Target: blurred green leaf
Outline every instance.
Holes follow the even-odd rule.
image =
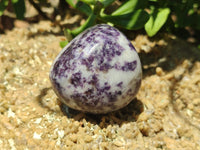
[[[197,14],[194,20],[193,19],[194,23],[193,27],[198,30],[200,30],[200,13],[198,16]]]
[[[61,41],[60,43],[60,47],[63,48],[69,43],[67,40],[65,41]]]
[[[11,1],[13,4],[18,2],[20,0],[11,0]]]
[[[92,13],[88,18],[84,24],[76,29],[72,30],[67,29],[67,30],[64,31],[66,36],[68,37],[72,36],[72,38],[76,36],[82,32],[89,27],[92,27],[90,26],[94,25],[96,19],[96,15]]]
[[[200,45],[198,45],[199,50],[200,49]]]
[[[117,10],[112,13],[112,15],[118,15],[127,13],[132,12],[138,9],[144,8],[147,4],[148,0],[128,0],[122,4]]]
[[[88,16],[92,13],[92,10],[89,5],[78,0],[66,0],[66,2],[74,8],[79,10]]]
[[[157,2],[159,0],[148,0],[152,2]]]
[[[89,5],[95,5],[95,6],[99,5],[100,2],[102,4],[104,8],[108,6],[116,0],[79,0]]]
[[[9,2],[9,0],[2,0],[0,3],[0,16],[4,14],[3,13],[7,6]]]
[[[93,7],[93,13],[97,15],[99,15],[103,8],[104,11],[104,6],[101,2],[97,1],[95,5]]]
[[[99,2],[101,2],[103,4],[104,8],[108,6],[114,2],[116,0],[99,0]]]
[[[150,19],[148,21],[145,25],[145,29],[147,33],[150,37],[154,36],[161,28],[165,23],[167,20],[168,16],[170,12],[170,9],[168,8],[159,8],[161,9],[156,10],[158,9],[152,9],[152,11],[150,15]]]
[[[95,4],[96,0],[79,0],[89,5],[90,5],[93,4],[91,5]]]
[[[67,3],[74,8],[76,8],[76,4],[80,1],[78,0],[76,1],[72,0],[66,0]]]
[[[147,12],[143,10],[139,9],[140,10],[133,11],[125,14],[117,15],[111,15],[101,14],[101,18],[105,21],[110,22],[114,24],[129,30],[134,30],[142,28],[148,20],[149,18],[149,16]]]
[[[177,17],[177,19],[175,23],[176,28],[177,27],[182,27],[180,28],[191,25],[191,21],[190,23],[191,18],[189,14],[191,11],[192,9],[193,11],[193,2],[194,4],[193,0],[185,0],[181,3],[175,3],[176,9],[175,8],[175,13]]]
[[[110,23],[117,26],[130,30],[136,30],[144,27],[146,31],[149,36],[153,36],[165,25],[167,30],[172,31],[176,28],[173,27],[182,28],[188,26],[194,29],[200,30],[200,13],[199,9],[200,5],[200,0],[178,0],[174,1],[168,0],[162,1],[164,0],[120,0],[122,4],[119,8],[114,10],[112,14],[104,14],[104,9],[116,0],[66,0],[72,7],[77,9],[89,16],[92,13],[96,15],[100,22]],[[68,34],[74,36],[83,31],[84,26],[72,31],[66,30]],[[148,10],[151,10],[150,15],[148,14]],[[170,13],[173,15],[169,18]]]
[[[24,0],[12,0],[15,13],[16,13],[16,17],[19,19],[24,19],[24,15],[26,10],[25,5],[25,4]]]

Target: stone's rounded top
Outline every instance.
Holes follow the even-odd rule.
[[[50,75],[50,79],[55,92],[63,103],[70,107],[81,111],[93,113],[105,113],[119,109],[127,105],[135,96],[139,89],[141,81],[142,73],[140,60],[138,55],[130,41],[118,30],[115,28],[105,24],[99,24],[84,31],[71,41],[59,54],[56,58],[51,68]]]

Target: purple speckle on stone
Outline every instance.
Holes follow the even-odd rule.
[[[81,77],[81,72],[77,72],[77,73],[72,74],[70,81],[72,85],[76,86],[74,87],[81,86],[82,82],[80,81],[82,80]]]
[[[135,50],[134,46],[130,43],[129,42],[129,47],[133,50]]]
[[[101,64],[99,68],[100,71],[109,71],[107,70],[111,69],[112,66],[108,63],[103,63],[105,64]]]
[[[121,88],[122,88],[123,81],[122,83],[122,81],[118,83],[117,86]]]
[[[131,62],[125,62],[124,66],[122,68],[123,71],[134,71],[137,66],[137,61],[135,60]]]
[[[115,28],[105,24],[101,24],[90,28],[85,31],[72,40],[59,54],[54,61],[50,73],[50,80],[54,90],[61,101],[70,107],[84,112],[95,113],[107,113],[121,108],[127,105],[134,98],[138,91],[141,83],[142,73],[140,60],[138,55],[130,41],[118,30]]]

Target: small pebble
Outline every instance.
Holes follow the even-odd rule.
[[[156,67],[156,74],[159,76],[163,75],[164,73],[161,67]]]

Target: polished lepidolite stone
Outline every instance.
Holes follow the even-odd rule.
[[[56,58],[50,70],[50,80],[56,93],[61,101],[68,106],[74,109],[86,112],[95,113],[105,113],[119,109],[125,106],[132,101],[140,87],[142,74],[141,65],[139,57],[133,46],[130,42],[120,31],[115,28],[105,24],[101,24],[90,28],[85,31],[72,40],[59,54]]]

